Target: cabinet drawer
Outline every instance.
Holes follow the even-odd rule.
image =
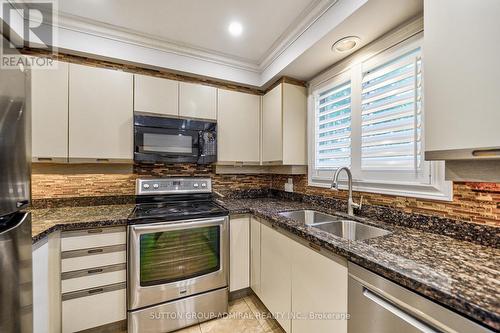
[[[61,235],[61,251],[69,251],[81,249],[91,248],[124,244],[126,243],[126,230],[123,226],[118,228],[101,228],[64,232]]]
[[[99,254],[94,255],[80,256],[68,258],[64,258],[64,252],[63,254],[63,258],[61,261],[61,271],[62,273],[66,272],[82,270],[91,268],[95,268],[103,266],[122,264],[126,262],[126,251],[123,245],[123,249],[119,251],[110,252]]]
[[[63,273],[61,277],[61,292],[66,293],[86,289],[125,282],[126,280],[126,264],[118,264],[120,265],[115,265],[103,267],[93,268],[86,270],[75,271]]]
[[[126,320],[126,294],[125,283],[117,286],[110,286],[103,288],[103,292],[97,291],[94,295],[69,299],[67,294],[63,295],[62,310],[62,332],[76,332],[123,320]],[[78,296],[82,293],[69,293]]]

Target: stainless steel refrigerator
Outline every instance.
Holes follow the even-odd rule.
[[[0,332],[7,333],[32,332],[32,256],[31,215],[26,211],[30,198],[30,192],[31,130],[29,109],[26,102],[27,72],[20,67],[16,69],[6,69],[0,68]]]

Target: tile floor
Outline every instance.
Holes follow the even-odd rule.
[[[215,319],[177,331],[175,333],[284,333],[275,320],[267,317],[268,310],[263,305],[254,295],[245,297],[229,302],[229,315],[223,318]]]

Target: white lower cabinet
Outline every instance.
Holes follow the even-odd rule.
[[[32,260],[33,264],[33,313],[34,333],[50,333],[49,324],[49,315],[50,317],[49,308],[49,266],[48,259],[49,257],[48,242],[43,240],[33,246]]]
[[[110,323],[112,323],[126,319],[126,290],[124,286],[123,288],[117,290],[100,293],[93,295],[80,297],[67,300],[63,298],[62,307],[62,333],[76,332],[101,326]]]
[[[346,260],[342,258],[329,258],[297,242],[292,245],[292,286],[291,290],[292,298],[292,312],[296,315],[292,322],[292,333],[325,333],[329,332],[342,333],[347,333],[347,320],[343,317],[334,317],[337,315],[347,314],[348,273]]]
[[[250,286],[254,293],[259,297],[261,297],[261,224],[258,220],[251,216],[250,221]]]
[[[293,241],[287,237],[274,230],[266,225],[262,224],[261,227],[261,293],[260,298],[267,308],[275,317],[281,326],[287,333],[291,332],[291,321],[289,316],[291,313],[291,251],[293,247]]]
[[[230,218],[230,280],[229,284],[231,292],[250,287],[250,282],[249,280],[250,276],[249,270],[250,266],[249,260],[250,256],[250,247],[249,243],[250,241],[249,216],[235,216]]]
[[[287,333],[320,333],[324,332],[347,333],[347,321],[344,316],[347,312],[347,302],[348,282],[347,260],[328,253],[328,257],[322,254],[322,250],[314,245],[310,248],[288,237],[271,227],[251,218],[251,286],[253,290]]]
[[[60,263],[61,271],[61,296],[62,332],[77,332],[119,322],[126,319],[126,235],[125,227],[118,227],[64,232],[61,235],[61,259]]]
[[[49,333],[61,331],[61,322],[60,271],[60,238],[58,232],[55,232],[33,244],[32,251],[33,289],[33,333]]]

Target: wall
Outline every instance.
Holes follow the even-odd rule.
[[[222,192],[233,190],[270,188],[283,189],[288,176],[263,174],[243,175],[215,175],[215,166],[177,165],[164,166],[160,165],[149,166],[145,165],[130,166],[108,165],[64,165],[34,164],[32,178],[32,199],[58,199],[78,197],[133,195],[135,190],[135,181],[138,177],[183,176],[207,176],[213,179],[215,191]],[[452,202],[444,202],[393,196],[363,193],[365,203],[387,206],[406,211],[435,215],[479,223],[500,226],[500,183],[483,183],[455,182],[454,187],[454,198]],[[172,73],[141,68],[136,66],[116,64],[109,62],[60,54],[57,59],[64,61],[100,67],[114,68],[136,73],[204,84],[256,94],[263,94],[261,90],[238,86],[207,79],[194,78]],[[345,191],[337,192],[326,189],[307,186],[307,176],[293,176],[296,192],[345,198]],[[359,194],[355,192],[355,199],[359,200]],[[27,49],[26,53],[36,54]],[[292,80],[291,83],[301,84]]]
[[[68,165],[34,164],[32,178],[32,200],[45,199],[55,199],[80,197],[128,195],[134,195],[135,187],[135,180],[139,177],[192,176],[212,177],[215,191],[222,193],[234,190],[275,188],[282,190],[288,178],[292,176],[294,183],[294,191],[299,193],[341,198],[346,198],[346,191],[333,191],[329,189],[307,186],[307,176],[271,175],[267,174],[247,175],[225,175],[215,174],[215,166],[179,165],[142,165],[130,166],[108,165]],[[455,182],[454,187],[454,197],[452,202],[446,202],[368,193],[362,193],[364,203],[386,206],[404,211],[445,217],[490,225],[500,226],[500,183],[483,183]],[[354,192],[354,197],[358,203],[361,193]]]
[[[355,202],[359,202],[360,195],[363,195],[363,202],[369,204],[386,206],[412,213],[419,213],[429,215],[434,215],[483,224],[498,226],[500,227],[500,183],[483,183],[455,182],[453,186],[454,197],[452,202],[437,201],[398,196],[393,196],[378,194],[356,192],[353,194]],[[305,194],[339,198],[347,198],[347,191],[335,191],[327,188],[311,187],[306,185],[308,181],[307,176],[292,176],[294,184],[294,191]],[[273,177],[271,187],[275,189],[284,189],[284,184],[290,176],[281,175]]]
[[[271,184],[271,175],[215,175],[215,166],[198,166],[193,164],[159,165],[139,165],[133,166],[129,165],[81,164],[39,164],[35,163],[32,167],[32,200],[47,199],[56,199],[77,197],[135,195],[135,180],[138,178],[174,176],[189,176],[212,177],[214,190],[222,193],[233,190],[269,188]]]

